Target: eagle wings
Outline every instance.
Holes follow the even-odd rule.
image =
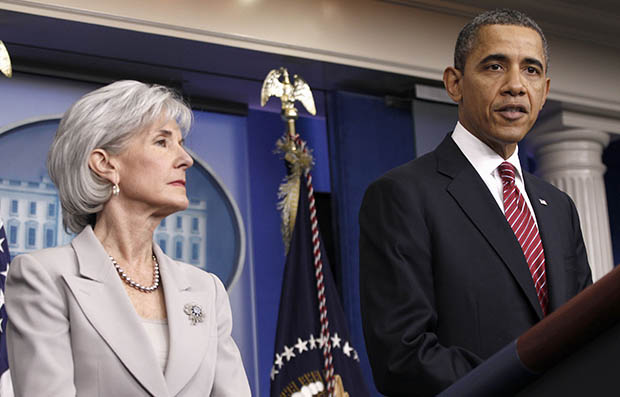
[[[292,85],[289,79],[287,70],[283,68],[271,70],[264,81],[261,92],[261,106],[265,105],[271,96],[275,96],[281,98],[283,107],[292,107],[295,101],[299,100],[310,114],[315,115],[316,111],[315,105],[312,93],[307,83],[299,75],[294,75]],[[284,82],[279,81],[282,76],[284,76]]]

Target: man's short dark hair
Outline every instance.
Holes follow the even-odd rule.
[[[460,31],[456,44],[454,54],[454,67],[459,70],[464,71],[466,60],[472,50],[477,39],[478,30],[483,26],[492,25],[508,25],[521,26],[533,29],[540,35],[542,42],[545,60],[544,61],[546,70],[549,64],[548,45],[544,34],[542,30],[535,21],[525,14],[519,11],[511,9],[495,9],[483,13],[477,16]]]

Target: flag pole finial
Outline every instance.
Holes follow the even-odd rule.
[[[295,105],[295,101],[300,101],[306,110],[312,115],[316,115],[316,107],[310,87],[301,77],[295,74],[291,82],[287,68],[281,67],[269,72],[263,83],[261,91],[261,106],[265,106],[272,95],[281,99],[281,115],[287,126],[287,131],[276,141],[276,152],[282,153],[287,165],[288,173],[279,187],[278,194],[278,208],[281,213],[282,221],[281,230],[286,253],[288,250],[296,218],[299,195],[300,176],[306,173],[312,168],[314,161],[311,152],[296,132],[295,122],[299,116],[299,112]]]
[[[291,82],[287,68],[281,67],[280,68],[271,70],[265,79],[261,91],[261,106],[265,106],[272,95],[281,99],[281,115],[283,119],[287,124],[287,130],[288,136],[291,140],[292,149],[296,150],[294,139],[296,135],[295,126],[295,121],[300,114],[295,106],[295,101],[300,101],[306,110],[312,115],[316,115],[316,109],[314,99],[310,88],[303,78],[297,75],[293,75],[293,81]]]

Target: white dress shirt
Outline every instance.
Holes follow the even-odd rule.
[[[524,198],[537,225],[537,220],[525,188],[521,167],[518,155],[518,146],[515,151],[509,158],[505,160],[488,146],[475,136],[468,131],[459,121],[456,126],[451,137],[480,176],[495,199],[500,209],[505,212],[503,204],[503,184],[498,169],[499,165],[505,161],[510,163],[516,168],[515,183]]]

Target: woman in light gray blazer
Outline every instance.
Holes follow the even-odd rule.
[[[6,286],[6,303],[9,319],[7,335],[9,360],[16,396],[162,396],[250,396],[250,389],[239,352],[231,336],[232,319],[227,293],[216,276],[167,257],[153,241],[153,232],[164,217],[188,207],[185,185],[186,171],[194,162],[183,147],[183,137],[190,127],[192,112],[169,88],[132,81],[119,81],[85,95],[65,113],[48,156],[48,171],[59,192],[65,228],[78,234],[70,245],[38,251],[16,257],[11,265]]]

